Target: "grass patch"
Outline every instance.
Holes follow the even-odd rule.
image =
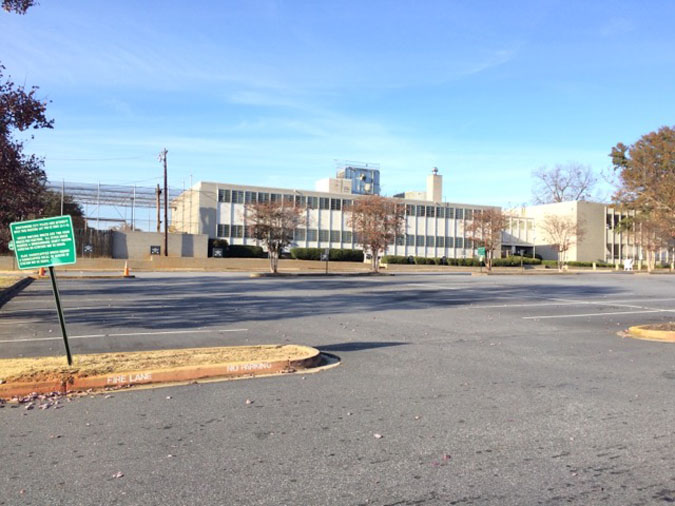
[[[11,286],[22,278],[18,277],[6,277],[2,276],[4,277],[0,277],[0,290],[7,288]]]
[[[6,383],[15,383],[50,381],[65,381],[72,377],[86,377],[137,371],[185,367],[207,366],[235,362],[269,362],[283,360],[299,360],[310,357],[317,352],[312,348],[295,345],[262,345],[260,346],[244,346],[132,352],[73,355],[73,367],[68,367],[65,356],[9,359],[0,359],[0,378]]]

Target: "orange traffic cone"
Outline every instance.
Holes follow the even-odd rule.
[[[128,268],[128,263],[126,260],[125,263],[123,273],[124,278],[125,277],[129,277],[130,275],[129,266]]]
[[[45,275],[45,269],[44,267],[40,267],[38,272],[38,276],[40,277],[44,277]]]

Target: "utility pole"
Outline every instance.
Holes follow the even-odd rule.
[[[158,234],[161,230],[160,205],[160,199],[161,191],[160,186],[161,185],[157,184],[156,191],[156,209],[157,217],[156,230]]]
[[[168,151],[165,147],[159,155],[159,160],[163,162],[164,174],[164,256],[168,256],[168,195],[167,172],[167,155]]]

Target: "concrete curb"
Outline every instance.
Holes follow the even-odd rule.
[[[320,273],[322,272],[288,273],[283,272],[281,273],[251,273],[249,277],[252,278],[263,278],[294,277],[316,277],[320,278],[331,277],[358,277],[381,276],[394,276],[394,273],[380,272],[376,273],[370,272],[338,272]]]
[[[59,280],[98,279],[133,279],[137,276],[133,275],[126,276],[122,275],[81,275],[77,276],[71,275],[63,275],[59,272],[57,279]],[[37,277],[38,280],[48,280],[49,276]]]
[[[665,331],[649,329],[650,325],[644,325],[640,326],[633,326],[628,329],[627,336],[638,339],[661,342],[666,342],[675,343],[675,331]]]
[[[150,369],[130,371],[120,371],[104,375],[78,378],[71,377],[63,381],[0,384],[0,398],[8,399],[14,397],[27,395],[33,393],[42,393],[59,392],[63,393],[111,388],[128,387],[142,385],[183,382],[217,378],[251,377],[293,372],[317,366],[321,362],[320,350],[306,346],[298,346],[307,352],[294,359],[271,361],[229,362],[200,366],[187,366],[159,369]]]
[[[15,283],[11,286],[5,289],[0,292],[0,308],[7,302],[23,289],[34,281],[34,278],[30,277],[25,277]]]

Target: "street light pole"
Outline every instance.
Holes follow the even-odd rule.
[[[159,155],[159,160],[163,162],[164,176],[164,256],[168,256],[168,195],[167,172],[167,155],[168,151],[165,147]]]

